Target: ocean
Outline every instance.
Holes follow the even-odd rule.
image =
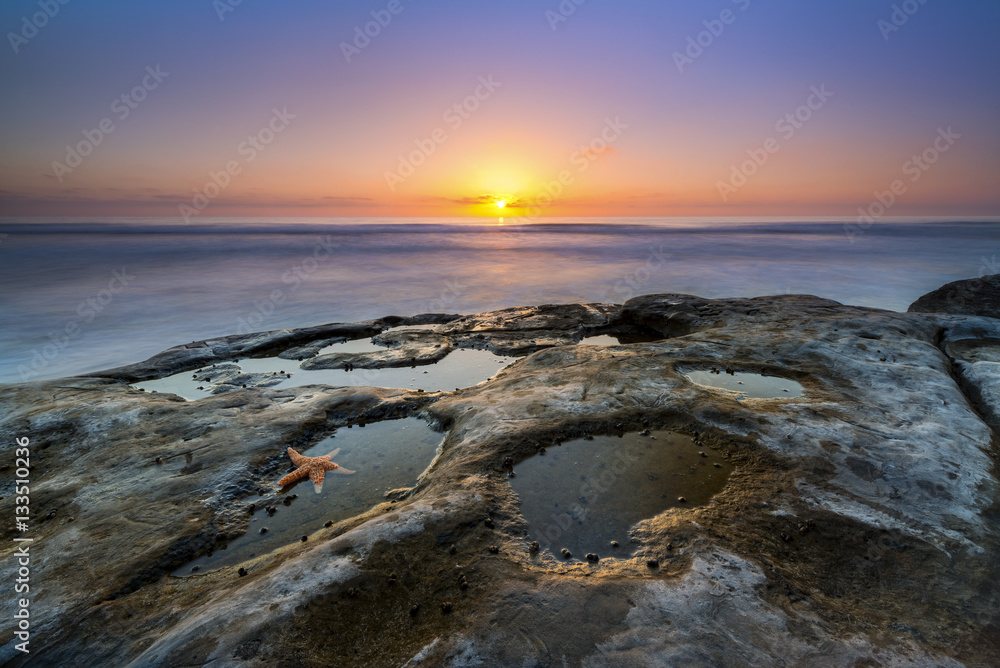
[[[605,301],[620,302],[645,293],[684,293],[711,298],[810,293],[844,303],[902,311],[917,297],[950,281],[1000,272],[1000,221],[980,219],[884,219],[862,229],[847,219],[592,218],[550,219],[530,225],[507,219],[203,219],[192,225],[164,218],[68,219],[0,219],[0,383],[66,376],[139,361],[171,346],[222,335],[430,312],[469,313],[522,305]]]

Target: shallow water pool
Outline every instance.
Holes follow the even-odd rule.
[[[354,473],[342,476],[328,471],[320,494],[316,494],[309,478],[281,490],[277,496],[256,502],[257,509],[251,518],[247,533],[229,542],[225,548],[199,558],[176,570],[172,575],[187,576],[237,564],[285,545],[300,542],[302,536],[312,534],[328,521],[336,522],[356,516],[385,501],[385,491],[412,486],[432,462],[443,439],[443,434],[434,431],[422,420],[414,418],[368,423],[365,427],[339,428],[336,433],[300,454],[311,457],[323,456],[338,448],[340,452],[331,460]],[[274,483],[295,467],[288,459],[289,466],[274,474]],[[294,494],[298,496],[287,507],[282,501]],[[265,503],[276,509],[272,516],[265,509]],[[261,528],[268,528],[265,534],[260,533]]]
[[[723,488],[733,466],[716,451],[698,444],[689,435],[661,430],[649,434],[629,433],[622,436],[596,436],[591,440],[580,439],[552,447],[521,462],[509,482],[520,499],[520,509],[528,524],[528,539],[538,541],[542,549],[548,549],[561,560],[560,549],[567,548],[575,560],[584,559],[588,552],[602,557],[627,556],[635,550],[629,543],[629,529],[640,520],[653,517],[670,508],[703,505]],[[613,549],[610,541],[617,541],[620,546]]]
[[[454,349],[446,357],[434,364],[412,367],[350,370],[336,369],[305,370],[298,367],[298,362],[273,357],[241,359],[236,363],[244,373],[263,373],[272,376],[276,382],[272,387],[283,388],[319,384],[334,386],[367,386],[400,388],[413,390],[422,389],[428,392],[449,391],[476,385],[493,377],[500,370],[514,361],[514,357],[498,356],[486,350]],[[151,392],[171,393],[192,400],[211,396],[212,383],[194,378],[202,378],[210,366],[163,378],[135,383],[134,387]]]
[[[730,374],[725,372],[715,373],[709,370],[697,370],[683,373],[685,377],[693,383],[710,388],[727,390],[740,393],[743,398],[750,398],[773,399],[802,397],[804,392],[803,386],[794,381],[779,377],[740,372]]]

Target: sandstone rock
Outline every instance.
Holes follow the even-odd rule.
[[[122,383],[245,353],[282,350],[384,328],[390,319],[204,342],[89,377],[0,386],[0,438],[32,437],[32,507],[59,511],[49,523],[33,524],[39,555],[32,624],[39,642],[29,661],[5,646],[0,661],[16,665],[73,665],[83,655],[91,665],[387,665],[991,665],[1000,653],[1000,551],[997,417],[1000,413],[997,365],[1000,319],[967,315],[900,313],[846,306],[807,295],[718,300],[679,295],[651,295],[615,304],[527,307],[452,319],[432,332],[389,340],[399,348],[470,345],[499,350],[534,350],[485,383],[450,394],[369,388],[238,389],[192,402],[134,391]],[[689,432],[736,466],[725,487],[708,505],[684,504],[637,523],[628,538],[636,553],[602,555],[598,567],[531,548],[538,528],[526,524],[499,464],[508,457],[521,463],[544,446],[592,434],[649,429]],[[286,465],[283,448],[311,446],[339,425],[417,415],[448,432],[437,459],[417,483],[362,515],[244,564],[245,578],[231,568],[179,580],[166,573],[211,547],[220,531],[231,537],[246,530],[249,502],[265,508]],[[677,369],[714,367],[783,376],[803,384],[805,395],[794,399],[746,399],[690,383]],[[587,333],[654,330],[662,340],[613,346],[572,346]],[[1,577],[12,579],[12,530],[6,528],[0,548]],[[0,513],[13,516],[13,493],[5,486]],[[448,615],[412,611],[437,611],[443,600],[453,604]]]
[[[922,296],[907,308],[909,313],[942,313],[972,315],[1000,318],[1000,273],[979,278],[955,281]]]
[[[343,368],[348,365],[358,368],[389,368],[432,364],[442,359],[451,352],[452,346],[448,339],[436,333],[424,330],[406,330],[387,337],[374,337],[377,343],[388,346],[385,351],[365,353],[335,353],[316,356],[301,362],[300,367],[307,370]]]

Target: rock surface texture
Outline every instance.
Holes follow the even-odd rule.
[[[31,438],[31,655],[3,646],[0,664],[66,666],[404,666],[995,666],[1000,656],[1000,488],[997,469],[1000,420],[1000,319],[996,319],[996,276],[950,301],[928,294],[905,314],[843,305],[809,295],[713,300],[684,295],[648,295],[625,303],[529,307],[468,316],[432,315],[230,337],[173,348],[142,363],[82,377],[0,386],[0,435],[11,453],[15,437]],[[601,553],[599,561],[567,560],[530,546],[544,528],[527,525],[504,473],[546,447],[581,437],[648,429],[695,433],[712,457],[726,457],[736,468],[709,505],[672,508],[633,526],[628,556]],[[444,432],[441,452],[413,488],[393,491],[391,500],[240,566],[180,579],[169,572],[246,531],[251,511],[283,498],[275,483],[287,470],[286,447],[302,451],[346,425],[417,416]],[[429,393],[380,388],[240,387],[195,401],[136,391],[129,383],[256,355],[312,360],[329,341],[373,336],[392,326],[437,323],[437,328],[384,341],[400,352],[367,356],[365,364],[430,363],[455,348],[480,348],[521,357],[487,382],[453,392]],[[713,367],[785,377],[803,385],[804,397],[753,400],[690,383],[678,370]],[[4,583],[15,579],[14,528],[5,524],[0,563]],[[14,516],[13,460],[2,478],[0,514]],[[576,345],[592,334],[615,334],[628,345]],[[5,639],[15,630],[9,615],[0,624]]]

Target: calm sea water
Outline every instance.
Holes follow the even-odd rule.
[[[638,294],[672,292],[719,298],[805,292],[851,304],[903,310],[920,295],[952,280],[1000,272],[1000,220],[894,220],[875,224],[851,241],[842,221],[831,219],[549,219],[543,224],[521,225],[514,219],[310,219],[205,219],[192,226],[173,219],[5,219],[0,219],[0,382],[65,376],[138,361],[171,346],[220,335],[427,312],[467,313],[520,305],[600,301],[621,302]]]

